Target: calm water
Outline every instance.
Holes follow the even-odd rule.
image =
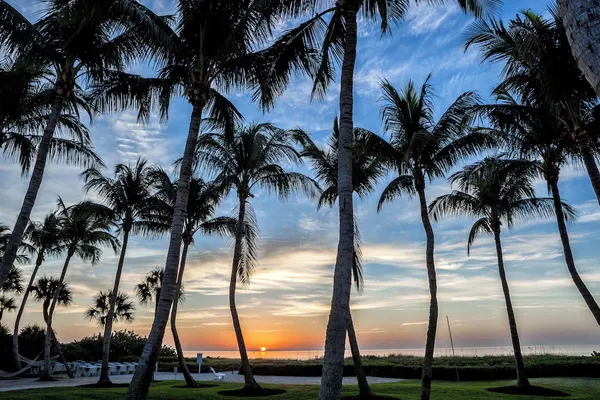
[[[522,350],[525,355],[546,354],[569,355],[581,355],[588,356],[594,351],[600,351],[600,345],[574,345],[572,346],[564,345],[562,346],[523,346]],[[289,351],[271,351],[267,350],[263,352],[259,350],[248,352],[250,358],[274,359],[294,359],[305,360],[318,358],[323,356],[323,350]],[[455,348],[455,356],[512,355],[512,347],[503,346],[505,347],[467,347]],[[365,349],[361,349],[362,355],[386,356],[392,354],[398,354],[419,356],[423,356],[424,349],[379,349],[373,350]],[[185,356],[190,357],[195,357],[198,352],[202,353],[204,357],[239,358],[239,353],[235,350],[211,351],[194,350],[192,351],[184,351]],[[435,356],[452,356],[452,352],[451,348],[437,348],[435,352]],[[351,356],[349,348],[346,352],[347,357]]]

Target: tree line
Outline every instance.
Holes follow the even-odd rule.
[[[471,91],[463,94],[436,120],[429,77],[420,85],[412,81],[399,90],[381,77],[383,135],[353,126],[353,81],[359,31],[358,16],[377,21],[385,34],[408,13],[409,0],[280,1],[176,0],[176,15],[163,16],[132,0],[53,0],[45,3],[41,18],[32,22],[6,1],[0,2],[0,50],[4,56],[0,65],[0,147],[30,173],[29,185],[12,232],[4,235],[0,279],[4,283],[28,245],[30,231],[46,223],[29,221],[48,161],[63,161],[87,168],[82,174],[85,190],[98,194],[103,204],[86,201],[68,207],[59,198],[57,210],[46,218],[57,218],[58,246],[36,244],[35,274],[45,257],[64,253],[66,259],[45,316],[47,328],[45,354],[47,374],[53,330],[52,319],[72,256],[95,264],[104,246],[120,253],[113,288],[105,297],[103,366],[100,381],[109,384],[108,363],[112,325],[115,320],[121,276],[130,235],[171,235],[156,308],[155,319],[127,396],[145,399],[168,319],[176,337],[176,315],[188,248],[197,232],[233,236],[234,244],[230,286],[230,309],[241,356],[246,388],[260,389],[252,375],[235,301],[236,284],[248,281],[257,263],[257,219],[251,208],[253,192],[258,186],[283,199],[296,194],[318,199],[318,206],[339,204],[339,242],[334,274],[331,309],[326,335],[320,399],[336,399],[340,396],[346,334],[349,338],[363,397],[372,394],[360,373],[360,358],[349,305],[352,282],[362,287],[359,237],[352,198],[373,192],[379,179],[394,174],[380,197],[378,208],[400,196],[417,196],[426,238],[426,266],[431,297],[422,382],[421,399],[429,399],[437,321],[437,281],[434,262],[435,235],[431,220],[448,215],[464,215],[476,220],[467,239],[469,249],[477,237],[485,233],[494,236],[520,387],[528,385],[503,259],[501,232],[521,220],[533,217],[556,217],[568,269],[587,306],[600,324],[600,308],[577,272],[566,225],[575,215],[574,209],[562,201],[558,184],[561,168],[570,163],[583,163],[600,203],[600,173],[596,162],[600,65],[594,52],[599,34],[591,22],[600,10],[589,1],[558,1],[549,18],[526,10],[506,23],[492,16],[500,1],[458,0],[457,5],[477,18],[466,30],[465,48],[476,47],[485,61],[504,65],[490,103]],[[167,121],[172,98],[185,97],[193,107],[183,156],[175,162],[179,173],[174,177],[144,162],[117,165],[112,176],[104,175],[102,160],[92,151],[90,131],[82,121],[82,113],[91,118],[104,113],[136,110],[140,124],[147,122],[155,109]],[[265,112],[272,109],[294,75],[307,75],[313,80],[312,98],[323,97],[340,72],[340,112],[327,147],[322,149],[301,129],[283,130],[271,124],[248,124],[226,95],[233,89],[246,91]],[[432,179],[447,177],[457,190],[428,202],[426,188]],[[230,193],[237,196],[238,204],[234,218],[212,216],[220,201]],[[282,168],[305,159],[313,166],[314,178]],[[131,64],[150,61],[156,76],[149,78],[131,73]],[[306,19],[276,38],[271,34],[281,19]],[[538,176],[546,180],[551,197],[537,198],[533,182]],[[483,159],[452,174],[463,162],[484,155]],[[17,327],[15,329],[15,363],[19,364]],[[441,2],[421,0],[434,8]]]

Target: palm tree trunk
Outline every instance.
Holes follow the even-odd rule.
[[[431,389],[432,373],[435,343],[438,319],[437,286],[435,265],[434,262],[434,232],[429,217],[428,209],[424,185],[424,177],[419,175],[416,186],[420,202],[420,209],[422,221],[426,235],[426,262],[430,294],[430,300],[429,317],[421,384],[421,389],[420,400],[429,400]]]
[[[146,400],[152,378],[153,367],[158,357],[173,301],[176,295],[175,290],[181,243],[189,192],[189,187],[193,169],[194,155],[201,123],[205,93],[196,93],[200,98],[194,103],[191,118],[184,154],[182,159],[178,184],[168,252],[164,273],[161,293],[152,328],[145,345],[137,367],[126,396],[127,400]]]
[[[51,380],[50,373],[50,362],[52,338],[54,337],[54,333],[52,329],[52,321],[55,308],[57,304],[62,285],[64,281],[67,269],[74,252],[72,249],[70,249],[65,260],[59,281],[56,289],[49,309],[45,317],[46,321],[46,333],[44,355],[44,366],[42,374],[40,378],[42,380]]]
[[[106,318],[103,341],[103,347],[101,371],[98,383],[100,385],[111,385],[112,383],[109,376],[109,365],[110,345],[112,334],[113,317],[117,301],[119,288],[128,242],[130,227],[124,228],[123,241],[112,292],[109,310]]]
[[[357,5],[346,2],[345,7],[349,7],[345,12],[346,30],[344,55],[341,72],[340,107],[340,124],[338,146],[338,192],[339,214],[339,241],[335,268],[331,309],[326,334],[325,351],[319,396],[319,400],[336,400],[340,398],[342,387],[346,333],[348,328],[348,318],[350,310],[351,273],[353,264],[354,244],[354,228],[352,166],[353,103],[353,78],[356,60],[357,38]]]
[[[42,182],[51,141],[55,131],[57,123],[62,111],[64,98],[60,95],[57,95],[53,104],[51,113],[38,148],[34,167],[23,203],[12,232],[9,242],[7,243],[0,268],[0,286],[6,279],[10,269],[16,258],[18,249],[21,243],[23,234],[29,222],[30,216],[33,208]]]
[[[348,318],[348,338],[356,374],[359,390],[359,396],[364,399],[367,399],[373,396],[372,392],[367,379],[363,364],[353,323],[352,315],[350,311]]]
[[[241,359],[241,367],[245,382],[245,387],[255,389],[260,389],[260,387],[254,378],[248,358],[247,351],[239,318],[236,305],[235,297],[238,275],[238,269],[241,258],[242,247],[242,237],[245,224],[246,203],[247,199],[245,196],[240,196],[239,202],[239,210],[238,221],[236,229],[236,237],[230,282],[229,293],[229,305]]]
[[[505,299],[513,348],[515,358],[517,377],[517,387],[526,387],[530,386],[525,370],[523,357],[521,351],[520,341],[517,328],[516,320],[513,309],[508,285],[504,267],[502,249],[500,235],[500,229],[496,227],[494,230],[494,236],[496,249],[497,253],[499,274]]]
[[[12,350],[14,363],[17,370],[21,370],[21,364],[19,354],[19,329],[20,321],[22,317],[28,298],[30,292],[34,284],[37,273],[43,261],[44,257],[44,251],[40,250],[37,256],[35,265],[26,290],[23,296],[20,307],[15,320],[12,341]]]
[[[573,134],[579,149],[580,155],[583,161],[587,171],[594,191],[598,202],[600,205],[600,172],[598,168],[594,154],[590,146],[590,138],[585,130],[578,130]]]
[[[75,378],[71,368],[68,363],[65,357],[60,343],[57,338],[54,330],[52,328],[52,334],[51,338],[54,344],[59,355],[60,361],[64,364],[67,374],[71,378]],[[44,301],[43,313],[44,321],[47,325],[48,319],[49,314],[48,309],[49,305],[49,301]]]
[[[558,6],[572,51],[574,57],[580,69],[599,96],[600,93],[600,0],[558,0]]]
[[[197,384],[189,370],[186,363],[183,352],[176,325],[176,319],[179,301],[175,300],[172,307],[170,321],[171,325],[171,329],[178,358],[179,366],[188,387],[195,387]],[[180,293],[182,284],[188,249],[189,245],[188,241],[184,240],[183,248],[182,252],[175,293]]]
[[[548,183],[551,189],[554,202],[558,228],[563,248],[566,263],[572,279],[598,324],[600,325],[600,308],[594,298],[581,278],[576,268],[571,248],[564,216],[560,194],[558,186],[558,179],[548,179]]]

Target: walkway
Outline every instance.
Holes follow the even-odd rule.
[[[36,378],[28,378],[9,380],[0,380],[0,392],[15,390],[36,389],[54,387],[71,387],[97,383],[98,377],[78,377],[73,379],[60,375],[57,381],[49,382],[37,382]],[[268,384],[305,384],[316,385],[320,384],[320,377],[301,377],[279,376],[254,376],[259,383]],[[133,374],[127,375],[116,375],[111,377],[112,383],[127,383],[131,381]],[[238,374],[227,374],[224,382],[235,383],[244,383],[243,376]],[[399,379],[368,377],[369,383],[389,383],[402,381]],[[155,379],[159,381],[166,380],[175,380],[174,373],[160,372],[155,374]],[[199,381],[213,381],[214,374],[206,374],[193,374],[195,379]],[[357,382],[355,377],[343,377],[343,385],[356,385]],[[178,380],[183,380],[183,376],[179,373],[176,378]]]

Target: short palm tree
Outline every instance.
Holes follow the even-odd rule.
[[[48,325],[51,313],[50,309],[55,300],[57,304],[66,307],[72,304],[72,294],[66,282],[59,283],[59,279],[52,277],[41,277],[31,289],[34,295],[34,300],[42,303],[42,307],[44,322]],[[59,342],[53,329],[46,328],[45,345],[48,346],[45,350],[50,357],[51,346],[53,341],[59,355],[62,363],[65,364],[69,377],[73,378],[73,374],[64,356]],[[49,375],[42,374],[40,380],[53,380]],[[49,336],[52,340],[47,340]],[[58,292],[58,297],[55,296]]]
[[[182,238],[183,246],[175,291],[181,291],[189,246],[194,243],[194,236],[198,233],[209,235],[213,234],[234,236],[237,222],[234,218],[226,217],[213,217],[214,212],[226,195],[226,187],[208,183],[199,177],[191,177],[188,204]],[[164,207],[159,213],[166,217],[165,231],[169,229],[173,214],[177,191],[177,181],[173,182],[165,171],[157,168],[154,173],[155,185],[158,190],[155,196],[161,201]],[[184,376],[187,386],[196,386],[196,382],[187,367],[176,325],[176,320],[179,302],[173,302],[170,321],[174,342],[178,357],[180,369]]]
[[[501,238],[501,230],[504,224],[510,229],[515,221],[531,219],[535,217],[546,218],[554,215],[554,201],[550,198],[535,198],[534,178],[538,175],[538,165],[527,160],[509,160],[501,156],[487,158],[482,161],[468,166],[452,175],[449,180],[453,184],[458,185],[458,189],[449,194],[438,197],[431,204],[429,209],[435,221],[446,215],[463,215],[479,219],[475,222],[469,233],[467,249],[469,253],[476,238],[483,234],[493,235],[497,252],[498,268],[505,300],[516,366],[518,387],[528,387],[529,385],[523,360],[517,326],[504,265]],[[574,218],[574,212],[571,207],[563,203],[565,217]]]
[[[11,297],[8,297],[4,295],[0,295],[0,323],[1,321],[5,311],[8,312],[14,312],[17,308],[15,299]]]
[[[0,150],[7,156],[18,161],[24,174],[29,171],[42,137],[39,133],[43,130],[49,117],[53,89],[49,88],[47,80],[43,73],[20,65],[9,59],[5,62],[0,61],[0,120]],[[84,97],[75,96],[65,104],[65,109],[58,119],[57,124],[57,131],[50,141],[48,155],[51,161],[77,165],[88,166],[102,163],[101,159],[95,154],[92,148],[89,131],[80,120],[77,112],[78,108],[82,108],[91,115],[91,110]]]
[[[21,369],[21,364],[19,354],[19,325],[30,293],[35,281],[39,268],[48,256],[53,257],[59,256],[64,252],[65,248],[61,235],[61,223],[59,218],[54,211],[46,215],[42,221],[38,222],[30,222],[25,234],[26,240],[30,245],[36,254],[35,263],[28,285],[24,293],[15,321],[13,333],[13,357],[17,370]]]
[[[594,111],[599,104],[596,94],[579,69],[572,55],[561,17],[553,11],[549,20],[531,11],[524,11],[509,22],[507,27],[503,22],[492,19],[488,22],[480,21],[471,26],[466,46],[479,46],[484,60],[504,62],[505,66],[503,70],[503,82],[498,86],[497,91],[514,92],[534,106],[550,110],[565,125],[565,130],[577,144],[579,155],[585,166],[598,201],[600,204],[600,172],[595,158],[596,148],[594,141],[595,131],[589,127],[595,118]]]
[[[58,282],[57,290],[48,310],[47,327],[44,367],[42,378],[47,379],[49,375],[50,348],[52,336],[52,322],[54,310],[59,300],[59,293],[58,288],[64,281],[72,257],[76,255],[84,261],[94,265],[99,261],[102,254],[101,247],[110,247],[116,253],[120,247],[118,239],[109,232],[113,225],[112,219],[113,210],[103,205],[86,201],[67,207],[60,197],[57,202],[57,215],[60,220],[61,235],[65,248],[66,256]]]
[[[272,66],[266,70],[278,73],[298,70],[296,61],[289,56],[310,53],[315,47],[320,46],[320,59],[315,66],[309,65],[308,69],[314,81],[312,96],[322,96],[336,76],[336,67],[340,66],[340,121],[338,187],[340,218],[340,237],[335,269],[331,309],[326,336],[324,363],[319,400],[334,400],[339,398],[342,388],[345,341],[351,286],[351,270],[353,263],[353,231],[354,225],[352,195],[352,137],[354,128],[353,115],[354,75],[358,43],[358,14],[370,20],[380,19],[382,35],[390,31],[390,24],[402,20],[409,8],[411,0],[293,0],[276,2],[278,11],[285,17],[304,17],[307,13],[313,16],[285,33],[272,47],[274,51]],[[460,7],[481,17],[487,5],[500,3],[496,0],[457,0]],[[288,82],[276,75],[277,88],[280,93]],[[445,0],[417,0],[422,3],[439,4]]]
[[[104,328],[102,366],[98,384],[110,385],[109,366],[110,343],[112,335],[112,324],[117,321],[110,316],[115,312],[115,308],[120,298],[118,294],[130,234],[152,235],[156,233],[160,226],[147,219],[150,211],[156,205],[151,192],[153,181],[151,174],[152,169],[148,165],[147,160],[139,158],[135,164],[116,164],[113,177],[104,176],[98,168],[90,168],[83,172],[82,176],[85,183],[84,187],[87,192],[92,190],[98,193],[106,206],[113,210],[118,232],[122,237],[122,244],[111,297],[111,302],[108,312],[107,324],[101,324]]]
[[[315,144],[307,133],[299,130],[294,131],[294,137],[300,144],[302,148],[302,157],[307,158],[311,164],[317,180],[323,189],[318,201],[318,209],[325,205],[333,207],[337,199],[338,192],[337,187],[337,175],[339,127],[337,117],[334,121],[332,132],[328,139],[327,146],[324,150]],[[385,167],[380,158],[377,150],[372,148],[371,143],[381,141],[375,139],[376,134],[361,128],[355,128],[353,138],[353,169],[352,174],[354,191],[359,197],[364,198],[373,192],[378,181],[385,173]],[[368,398],[372,396],[372,392],[368,383],[362,362],[351,313],[348,320],[348,337],[358,381],[360,398]],[[354,250],[354,259],[352,275],[358,292],[362,291],[363,285],[363,276],[360,255],[360,242],[358,226],[355,226]]]
[[[135,286],[134,291],[139,300],[142,305],[147,305],[152,302],[154,302],[155,312],[159,304],[159,299],[162,291],[164,278],[164,269],[160,268],[156,268],[145,275],[141,282]],[[183,301],[185,296],[182,288],[179,295],[179,300]]]
[[[382,103],[381,115],[386,130],[390,136],[390,142],[379,142],[379,148],[394,175],[393,179],[383,190],[378,205],[378,212],[386,202],[390,202],[403,195],[410,197],[417,193],[420,206],[420,214],[426,237],[426,265],[429,284],[430,298],[429,317],[421,384],[421,400],[430,399],[434,350],[438,320],[437,285],[434,257],[435,237],[427,209],[426,187],[428,181],[442,177],[462,159],[472,156],[485,149],[492,147],[495,143],[493,136],[481,131],[471,132],[472,109],[479,98],[472,92],[467,92],[459,96],[445,111],[436,122],[435,116],[433,92],[429,76],[419,89],[412,80],[399,92],[388,80],[382,83]]]
[[[66,107],[81,89],[81,85],[91,85],[105,78],[108,69],[123,70],[126,63],[142,57],[147,57],[153,44],[159,40],[162,31],[155,27],[162,21],[140,2],[128,0],[109,0],[101,2],[90,0],[50,0],[45,3],[41,18],[34,24],[5,1],[0,2],[0,38],[4,52],[14,56],[18,65],[29,65],[52,78],[49,84],[51,104],[43,133],[39,143],[29,184],[0,268],[0,283],[4,280],[13,262],[36,200],[42,181],[51,141],[54,136],[59,119]]]
[[[242,284],[247,284],[256,266],[257,254],[257,238],[256,217],[252,210],[250,201],[254,196],[253,191],[261,188],[267,192],[275,194],[284,199],[295,193],[316,196],[318,186],[315,181],[298,172],[288,172],[280,165],[284,163],[299,164],[302,156],[294,149],[291,134],[270,124],[253,124],[244,127],[240,126],[233,130],[215,134],[206,134],[199,140],[196,155],[199,168],[215,175],[215,183],[235,191],[238,199],[237,218],[233,259],[229,291],[229,304],[240,355],[246,388],[260,388],[253,376],[249,362],[235,299],[238,279]]]
[[[134,316],[135,306],[129,299],[128,295],[122,292],[118,294],[113,313],[110,313],[111,304],[113,303],[111,299],[112,293],[109,289],[105,292],[101,291],[94,297],[92,307],[91,305],[85,313],[86,318],[92,321],[96,321],[98,325],[104,327],[110,314],[112,316],[113,322],[116,323],[122,321],[130,323],[134,321]]]
[[[561,170],[569,161],[575,159],[578,153],[577,143],[573,139],[566,131],[564,124],[548,109],[529,104],[525,98],[520,101],[508,92],[496,92],[496,104],[481,105],[479,109],[491,122],[493,127],[504,136],[510,149],[518,156],[539,162],[540,173],[546,181],[554,202],[555,212],[566,264],[573,281],[598,324],[600,325],[600,307],[578,273],[572,251],[562,205],[562,201],[558,183]]]

